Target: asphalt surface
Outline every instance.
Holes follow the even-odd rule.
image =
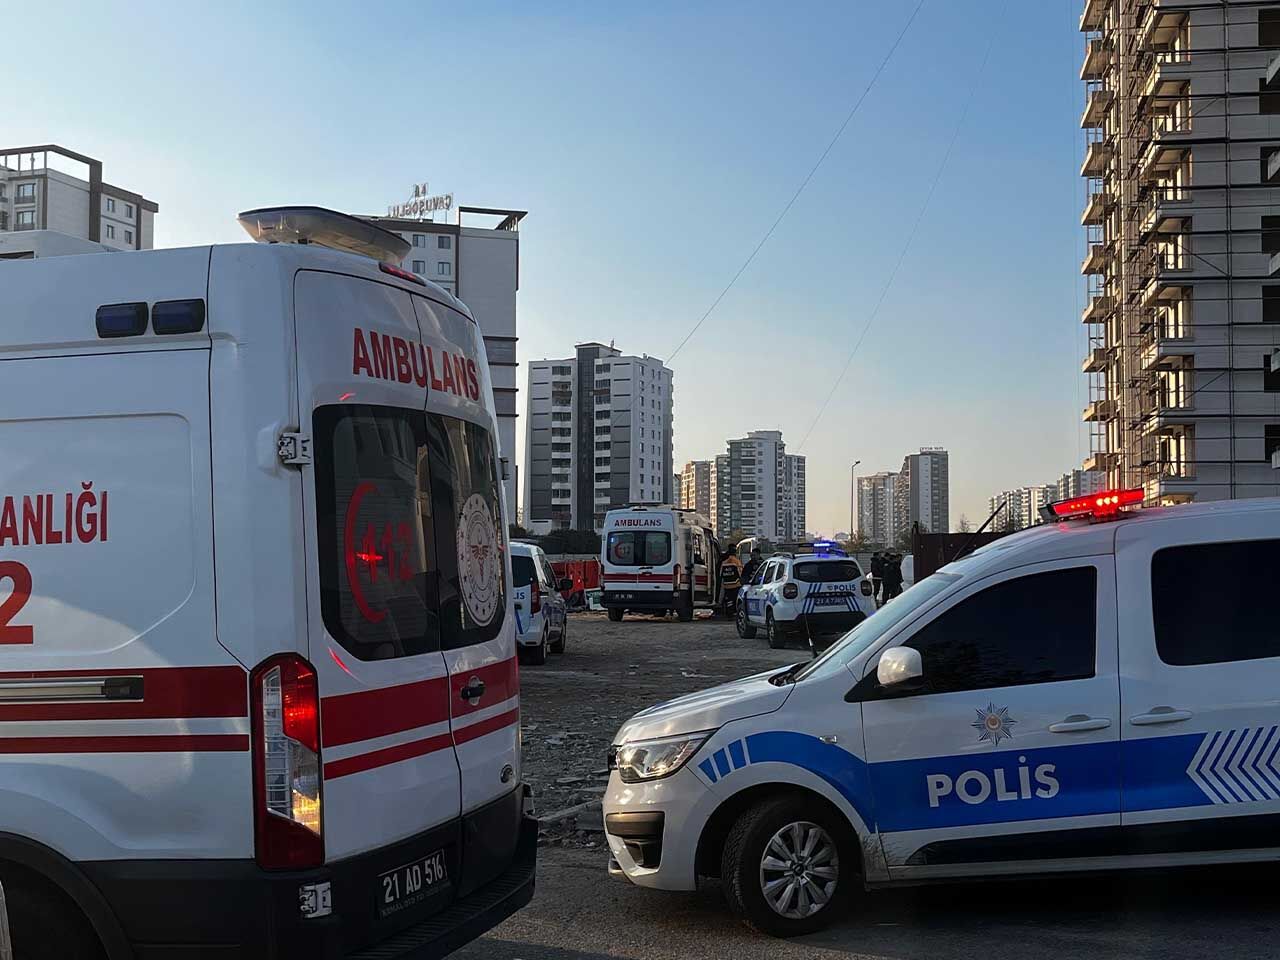
[[[794,941],[769,940],[742,926],[727,910],[715,883],[689,895],[644,890],[608,876],[599,810],[604,751],[621,722],[642,707],[691,691],[803,658],[805,651],[770,651],[762,639],[742,641],[726,621],[702,620],[689,624],[635,617],[614,625],[598,613],[572,616],[567,653],[521,672],[526,779],[533,784],[540,815],[562,815],[544,828],[534,903],[454,956],[458,960],[641,960],[855,958],[942,960],[1180,958],[1245,960],[1280,957],[1280,865],[943,885],[880,891],[858,896],[846,919],[820,934]]]

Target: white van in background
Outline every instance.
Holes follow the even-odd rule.
[[[708,520],[695,512],[664,505],[626,507],[607,512],[602,535],[602,566],[603,602],[611,621],[620,622],[627,611],[663,614],[674,611],[681,621],[692,621],[695,608],[714,609],[717,602],[720,552]]]
[[[494,407],[482,336],[463,303],[390,263],[403,241],[363,222],[311,207],[242,214],[242,222],[261,243],[0,262],[0,751],[0,867],[16,948],[59,957],[211,956],[257,958],[437,955],[478,936],[532,897],[537,829],[520,773],[518,680]]]

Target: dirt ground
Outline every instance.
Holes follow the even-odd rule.
[[[543,845],[589,847],[603,846],[603,831],[598,803],[607,779],[606,752],[614,734],[630,715],[668,699],[777,666],[784,666],[809,656],[806,649],[770,650],[763,639],[739,639],[732,623],[700,612],[693,623],[629,613],[621,623],[611,623],[602,611],[570,614],[566,654],[549,656],[545,666],[521,666],[521,693],[524,777],[533,787],[537,814],[544,819]]]

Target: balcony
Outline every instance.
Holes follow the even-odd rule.
[[[1176,187],[1166,187],[1153,190],[1143,203],[1141,210],[1140,227],[1144,239],[1149,239],[1154,233],[1182,233],[1182,220],[1186,214],[1186,208],[1191,198],[1190,191]]]
[[[1088,199],[1087,204],[1081,218],[1081,226],[1101,225],[1111,204],[1111,194],[1103,189],[1092,194]]]
[[[1170,45],[1175,41],[1187,17],[1186,10],[1171,10],[1169,3],[1155,0],[1147,8],[1138,25],[1137,34],[1138,47],[1149,50]]]
[[[1119,458],[1114,452],[1108,451],[1096,451],[1083,461],[1082,468],[1086,471],[1105,471],[1111,468]]]
[[[1103,175],[1113,152],[1112,144],[1108,141],[1093,141],[1088,145],[1085,158],[1079,175],[1087,177],[1099,177]]]
[[[1193,73],[1193,69],[1190,52],[1185,50],[1162,50],[1157,52],[1140,95],[1142,99],[1148,100],[1181,96],[1183,86]]]
[[[1108,397],[1089,403],[1083,412],[1082,417],[1083,422],[1091,422],[1108,420],[1113,416],[1114,404]]]
[[[1153,179],[1156,175],[1169,172],[1181,162],[1187,139],[1191,131],[1191,118],[1171,115],[1161,115],[1153,119],[1151,134],[1151,140],[1140,162],[1139,169],[1139,177],[1146,181]]]
[[[1085,0],[1084,8],[1080,17],[1079,26],[1080,32],[1100,30],[1104,23],[1107,4],[1104,0]]]
[[[1190,338],[1179,338],[1158,337],[1143,348],[1140,357],[1140,363],[1143,370],[1148,371],[1171,368],[1187,358],[1187,350]]]
[[[1193,476],[1187,475],[1176,476],[1173,471],[1188,471],[1191,465],[1158,464],[1154,471],[1157,476],[1144,482],[1143,486],[1147,503],[1163,506],[1190,503],[1195,499],[1196,482]]]
[[[1101,79],[1109,66],[1112,48],[1111,39],[1102,37],[1095,37],[1087,41],[1084,60],[1080,73],[1080,80],[1085,81]]]
[[[1104,87],[1099,87],[1088,94],[1086,105],[1081,117],[1080,124],[1081,128],[1097,128],[1102,126],[1107,113],[1114,100],[1114,94],[1111,90]]]
[[[1082,372],[1087,374],[1090,373],[1100,373],[1105,371],[1108,359],[1108,353],[1106,349],[1102,347],[1096,347],[1091,349],[1082,364]]]
[[[1114,298],[1106,294],[1099,294],[1092,297],[1090,302],[1082,312],[1081,317],[1082,323],[1087,324],[1104,323],[1114,308],[1115,302]]]
[[[1091,245],[1081,267],[1082,275],[1102,274],[1105,270],[1111,256],[1111,243],[1097,243]]]

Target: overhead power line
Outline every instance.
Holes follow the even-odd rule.
[[[900,253],[875,305],[849,355],[800,443],[798,450],[802,449],[819,422],[845,376],[882,306],[908,253],[947,166],[974,99],[981,78],[984,72],[994,44],[995,35],[994,31],[989,34],[987,45],[955,128],[924,200]],[[1002,6],[996,22],[1002,22],[1007,0]]]
[[[917,4],[870,80],[817,160],[761,239],[724,288],[679,344],[666,358],[668,362],[674,358],[715,310],[750,265],[798,199],[838,141],[856,114],[895,52],[923,5],[924,0],[918,0]]]

